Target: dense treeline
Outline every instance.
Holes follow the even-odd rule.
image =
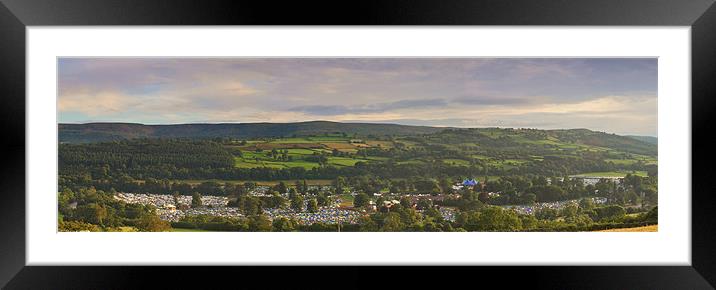
[[[73,144],[60,144],[58,155],[59,172],[68,174],[89,172],[98,177],[105,176],[115,172],[122,172],[135,175],[150,174],[154,171],[181,172],[188,172],[192,169],[203,169],[210,170],[214,168],[228,168],[234,165],[233,156],[219,144],[210,141],[169,140],[147,139],[142,139],[131,141],[121,141],[105,143],[97,143],[77,145]]]

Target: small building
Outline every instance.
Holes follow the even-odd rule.
[[[367,208],[371,211],[375,211],[377,210],[377,206],[375,202],[371,200],[367,202],[369,203],[368,204]]]
[[[399,204],[401,203],[397,200],[385,200],[387,201],[383,201],[383,206],[387,207],[388,208],[392,207],[394,205]]]

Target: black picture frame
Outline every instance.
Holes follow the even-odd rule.
[[[412,0],[390,1],[287,1],[281,4],[270,1],[198,1],[176,0],[149,1],[87,0],[0,0],[0,124],[3,134],[2,181],[0,203],[1,242],[0,257],[0,284],[9,289],[106,288],[142,288],[153,285],[162,288],[200,286],[204,289],[221,282],[236,288],[250,286],[250,281],[277,288],[361,287],[376,285],[378,277],[389,277],[387,284],[449,287],[471,281],[475,283],[496,279],[507,285],[538,288],[711,289],[716,284],[715,229],[712,222],[716,205],[713,182],[716,171],[710,168],[715,158],[709,141],[710,127],[716,107],[716,20],[716,7],[713,0],[685,1],[653,0],[450,0],[436,1]],[[440,268],[416,267],[381,269],[357,267],[99,267],[25,266],[25,156],[29,153],[25,141],[25,90],[26,26],[109,25],[567,25],[687,26],[691,26],[692,146],[692,190],[691,266],[597,266]],[[191,277],[213,277],[197,281]],[[316,281],[309,282],[307,277],[314,277]]]

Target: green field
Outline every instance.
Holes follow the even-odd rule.
[[[342,200],[341,201],[340,206],[351,207],[353,206],[353,202],[354,198],[352,195],[348,194],[341,194],[334,197]]]
[[[626,171],[622,172],[612,171],[610,172],[594,172],[584,173],[576,175],[574,176],[583,177],[624,177],[628,174],[637,175],[637,176],[646,177],[648,172],[644,171]]]
[[[286,149],[286,152],[287,150],[289,156],[295,155],[297,156],[308,155],[312,155],[315,153],[325,152],[323,150],[315,149],[293,148],[295,149]]]
[[[390,141],[365,139],[361,138],[356,139],[338,134],[329,134],[320,136],[287,137],[248,142],[242,146],[230,145],[231,149],[241,149],[241,156],[235,156],[235,167],[240,168],[264,168],[283,169],[295,167],[301,167],[308,170],[322,166],[316,160],[316,155],[321,154],[327,158],[325,165],[339,167],[355,166],[357,162],[380,162],[389,159],[385,157],[369,156],[370,157],[356,156],[360,148],[370,148],[386,150],[398,144],[405,148],[416,148],[426,145],[404,138],[397,138]],[[634,166],[640,163],[647,165],[658,164],[655,156],[628,153],[610,148],[576,142],[566,142],[552,135],[542,139],[527,136],[519,131],[511,131],[487,128],[483,134],[492,139],[511,138],[517,142],[516,148],[535,146],[540,153],[527,156],[496,156],[490,151],[483,151],[484,144],[469,142],[450,143],[443,140],[431,140],[425,144],[439,144],[450,150],[466,152],[465,158],[445,158],[440,161],[451,166],[470,166],[473,158],[502,170],[508,170],[545,161],[544,156],[573,156],[578,158],[581,154],[605,154],[606,161],[618,166]],[[426,159],[419,157],[417,158],[396,160],[399,165],[419,165],[426,164]],[[584,173],[587,176],[621,177],[627,173],[616,172],[600,172]],[[270,156],[273,149],[277,150],[279,156]],[[340,151],[343,156],[334,156],[334,150]],[[284,151],[289,158],[282,158]],[[636,175],[645,175],[642,171]]]
[[[318,163],[301,160],[301,159],[289,161],[276,161],[268,158],[264,159],[251,159],[247,158],[235,157],[235,166],[238,168],[257,168],[264,167],[282,169],[280,168],[302,167],[309,170],[315,167],[319,167]]]
[[[358,162],[369,162],[369,160],[361,159],[356,159],[344,157],[328,157],[328,164],[338,166],[353,166]]]
[[[470,162],[466,160],[456,159],[444,159],[443,162],[447,164],[455,165],[460,166],[469,166],[470,164]]]
[[[410,159],[412,160],[400,161],[396,163],[402,165],[409,164],[424,164],[425,162],[421,160],[415,159]]]
[[[235,156],[235,167],[240,168],[262,168],[262,167],[279,169],[297,167],[302,167],[308,170],[321,166],[312,159],[319,154],[326,156],[328,165],[340,167],[353,166],[359,162],[370,162],[386,160],[388,158],[371,156],[367,158],[354,156],[350,157],[342,156],[333,156],[334,150],[350,154],[356,154],[358,148],[380,147],[384,149],[392,147],[388,141],[369,141],[365,143],[351,143],[352,139],[348,137],[338,136],[315,136],[311,137],[303,137],[281,138],[272,140],[250,143],[240,146],[231,145],[226,147],[241,150],[241,156]],[[289,159],[285,161],[271,156],[271,151],[275,148],[280,156],[285,152]]]
[[[605,159],[605,161],[620,165],[630,165],[635,163],[639,161],[632,159]]]

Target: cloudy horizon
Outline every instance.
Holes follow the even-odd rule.
[[[58,62],[59,83],[58,109],[59,123],[122,122],[149,124],[291,122],[315,121],[358,122],[450,127],[509,127],[551,129],[583,128],[625,135],[657,136],[657,58],[337,58],[60,58]]]

